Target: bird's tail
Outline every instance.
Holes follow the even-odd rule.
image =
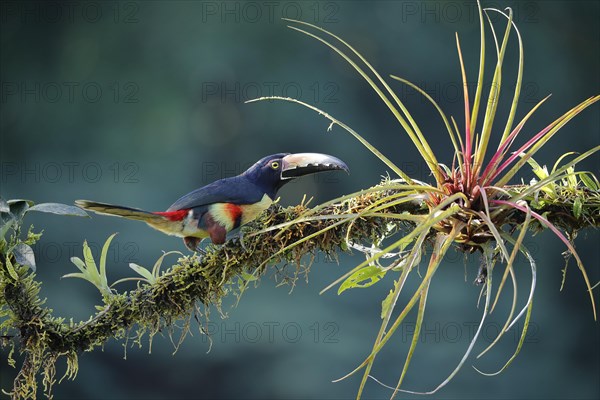
[[[100,214],[122,217],[127,219],[143,221],[149,223],[159,223],[166,220],[163,216],[150,212],[138,209],[116,205],[85,200],[76,200],[74,204],[84,209]]]

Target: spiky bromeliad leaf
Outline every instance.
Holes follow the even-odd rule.
[[[100,268],[98,268],[92,254],[91,250],[86,241],[84,241],[83,248],[84,261],[78,257],[72,257],[70,261],[82,272],[76,273],[70,273],[62,276],[65,278],[78,278],[83,279],[91,283],[99,290],[102,295],[107,296],[113,293],[108,285],[108,281],[106,273],[106,261],[108,249],[112,240],[116,235],[116,233],[110,236],[105,242],[101,251],[100,262]]]
[[[169,252],[165,252],[158,258],[153,267],[152,270],[147,269],[144,267],[134,263],[129,263],[129,267],[141,277],[131,277],[120,279],[114,282],[111,287],[120,283],[128,281],[144,281],[151,285],[156,283],[157,279],[160,277],[161,273],[160,269],[162,264],[165,257],[171,254],[178,254],[183,257],[182,253],[175,251],[171,251]]]
[[[465,114],[465,139],[461,139],[455,119],[447,117],[436,102],[424,91],[408,81],[395,76],[391,77],[414,88],[432,103],[443,120],[455,151],[454,159],[458,161],[458,172],[437,166],[437,162],[416,122],[388,85],[365,58],[344,40],[326,30],[305,22],[288,20],[295,25],[290,28],[309,36],[328,46],[352,66],[383,101],[400,123],[435,176],[438,190],[446,190],[439,173],[443,169],[450,180],[455,179],[456,186],[463,187],[465,198],[452,196],[459,193],[437,193],[430,191],[437,200],[430,208],[430,216],[442,212],[434,205],[440,205],[452,198],[445,206],[457,201],[466,206],[462,211],[486,230],[489,241],[480,245],[490,251],[490,242],[494,241],[507,264],[493,305],[490,299],[492,295],[491,275],[487,281],[486,307],[481,321],[496,304],[505,282],[509,274],[514,288],[511,310],[502,331],[493,343],[482,354],[489,350],[518,319],[526,313],[526,326],[529,320],[535,281],[535,265],[531,263],[534,279],[527,304],[513,320],[517,298],[517,285],[513,265],[516,254],[522,251],[523,237],[533,218],[557,234],[574,254],[591,294],[590,284],[584,269],[572,246],[556,228],[539,214],[520,204],[521,199],[540,189],[551,191],[555,181],[564,176],[569,187],[578,187],[575,175],[585,177],[581,179],[589,189],[600,186],[592,174],[577,173],[565,166],[549,174],[533,161],[532,156],[569,121],[600,98],[595,96],[579,104],[532,137],[515,152],[511,153],[511,147],[529,119],[549,97],[542,99],[514,126],[523,77],[523,44],[521,35],[513,20],[512,9],[505,12],[494,9],[482,9],[479,5],[479,18],[481,33],[481,47],[477,88],[472,110],[469,101],[466,72],[457,35],[456,41],[464,86]],[[434,226],[421,221],[405,238],[381,250],[371,251],[365,261],[327,286],[324,291],[343,281],[338,292],[363,285],[372,285],[392,268],[381,268],[378,262],[392,252],[401,250]],[[488,165],[484,164],[496,117],[501,88],[504,57],[513,28],[518,41],[519,53],[517,74],[510,110],[497,148]],[[346,377],[365,367],[365,372],[359,390],[360,396],[376,356],[397,326],[388,329],[389,317],[393,311],[400,291],[413,264],[409,263],[400,269],[402,274],[382,303],[383,323],[370,356]],[[492,32],[497,59],[479,134],[475,136],[484,83],[485,59],[484,12]],[[253,100],[282,100],[298,103],[319,113],[331,121],[331,126],[337,124],[354,136],[408,183],[413,183],[387,158],[349,127],[315,107],[295,99],[272,96]],[[534,166],[540,180],[507,200],[501,196],[508,192],[505,187],[527,161]],[[522,225],[517,241],[501,229],[509,208],[526,212],[526,223]],[[396,323],[419,301],[424,303],[419,306],[418,320],[422,320],[427,293],[426,286],[422,286],[407,305]],[[489,16],[490,12],[500,13],[507,21],[503,36],[499,39]],[[434,393],[452,379],[464,363],[474,346],[474,340],[457,367],[446,380],[430,393]],[[416,344],[413,340],[401,375],[393,396],[399,391]],[[443,218],[448,228],[461,226],[451,213]],[[571,208],[576,218],[582,214],[583,203],[576,199]],[[482,200],[485,209],[471,209],[471,200],[478,197]],[[453,230],[453,238],[465,243],[464,235]],[[597,150],[593,149],[576,159],[581,160]],[[513,242],[513,250],[509,253],[505,243]],[[519,353],[521,343],[507,364]],[[469,231],[473,223],[461,225]],[[594,314],[596,306],[591,295]],[[413,248],[422,244],[417,240]],[[522,336],[527,334],[525,325]],[[395,218],[388,214],[385,218]]]

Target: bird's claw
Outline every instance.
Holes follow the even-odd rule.
[[[248,250],[245,245],[244,242],[244,235],[245,235],[243,231],[240,231],[238,238],[240,245],[245,252],[249,251]]]
[[[207,254],[206,253],[201,247],[200,249],[200,244],[202,239],[194,237],[184,237],[183,240],[185,245],[189,250],[193,252],[198,253],[203,256]]]

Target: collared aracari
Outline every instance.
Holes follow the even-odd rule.
[[[315,153],[300,153],[296,154],[280,153],[262,158],[239,176],[221,179],[184,195],[163,212],[152,212],[116,205],[85,200],[78,200],[74,203],[82,208],[96,213],[143,221],[153,228],[172,236],[182,237],[186,247],[192,251],[196,251],[200,242],[205,238],[210,238],[213,244],[224,244],[227,233],[253,220],[275,200],[277,191],[285,184],[297,177],[322,171],[337,170],[349,171],[347,165],[336,157]]]

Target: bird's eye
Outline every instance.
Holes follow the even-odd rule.
[[[271,168],[275,170],[277,170],[278,169],[280,165],[279,162],[275,161],[271,163]]]

